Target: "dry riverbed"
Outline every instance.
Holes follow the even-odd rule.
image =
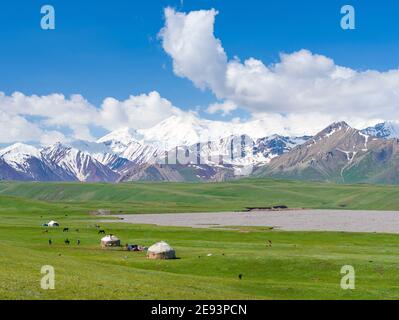
[[[158,214],[144,214],[120,215],[114,216],[122,220],[115,221],[118,222],[137,224],[149,224],[163,226],[175,226],[199,228],[225,228],[233,226],[252,227],[272,227],[276,229],[290,231],[331,231],[379,233],[395,233],[399,234],[399,212],[395,211],[358,211],[336,210],[290,210],[286,211],[263,211],[241,212],[205,213]],[[107,220],[106,222],[112,222],[112,220]]]

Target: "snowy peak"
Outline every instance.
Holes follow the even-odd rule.
[[[166,147],[164,149],[173,148],[179,146],[188,146],[200,142],[206,142],[218,138],[217,134],[211,127],[211,122],[204,120],[200,120],[191,114],[183,117],[173,116],[153,127],[145,130],[139,130],[144,135],[146,144],[152,144]]]
[[[255,148],[255,152],[262,152],[263,154],[267,154],[269,158],[273,158],[281,155],[288,152],[298,145],[301,145],[308,141],[311,137],[310,136],[298,137],[286,137],[278,135],[272,135],[274,136],[258,139]]]
[[[39,158],[41,157],[40,152],[40,150],[33,146],[25,144],[19,143],[17,143],[1,150],[0,151],[0,157],[6,158],[17,157],[34,157]]]
[[[363,130],[362,131],[363,133],[374,137],[381,138],[389,139],[392,138],[399,138],[399,123],[397,122],[383,122],[385,123],[380,123],[374,126],[375,127],[370,127]]]
[[[361,131],[351,127],[345,122],[338,122],[331,125],[322,131],[309,141],[313,145],[321,143],[325,145],[328,148],[338,147],[343,148],[349,152],[351,152],[357,149],[367,151],[367,146],[370,140],[370,136],[366,134]]]
[[[130,142],[135,141],[140,141],[144,138],[137,130],[128,128],[122,128],[124,129],[117,130],[110,133],[101,138],[97,141],[97,143],[101,143],[106,145],[110,145],[116,142],[117,142],[124,145],[128,145]]]
[[[330,137],[339,132],[345,131],[346,133],[349,129],[353,129],[345,122],[335,122],[326,128],[314,137],[317,139],[317,138],[321,138]]]
[[[32,146],[20,143],[18,143],[8,147],[4,149],[0,150],[0,158],[12,168],[17,171],[24,173],[28,173],[30,168],[30,162],[41,159],[41,155],[40,150]]]

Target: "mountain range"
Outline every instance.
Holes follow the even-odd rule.
[[[95,142],[75,141],[47,146],[39,146],[17,143],[0,150],[0,180],[37,181],[125,182],[132,181],[222,181],[248,175],[259,177],[270,176],[284,178],[340,182],[399,183],[399,124],[392,122],[387,122],[362,130],[353,129],[345,122],[334,123],[315,136],[289,137],[268,134],[266,123],[262,120],[241,124],[202,120],[195,117],[182,117],[174,116],[149,129],[139,130],[127,128],[109,133]]]
[[[344,122],[333,124],[315,136],[305,143],[294,148],[289,152],[271,161],[267,166],[260,168],[256,174],[262,176],[271,176],[283,178],[353,183],[390,183],[395,184],[399,183],[399,139],[391,137],[387,130],[391,125],[379,125],[375,128],[370,128],[360,131],[352,128]],[[374,135],[368,135],[371,131]]]

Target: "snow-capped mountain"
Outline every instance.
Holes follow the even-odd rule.
[[[258,139],[254,147],[254,154],[257,155],[261,154],[266,160],[265,163],[269,163],[272,159],[290,151],[297,146],[303,144],[308,141],[311,137],[310,136],[296,137],[286,137],[278,135],[274,135],[269,137]]]
[[[103,148],[104,145],[114,152],[117,153],[122,153],[131,142],[144,142],[145,137],[136,130],[128,128],[125,128],[113,131],[101,138],[97,140],[97,144],[100,144]]]
[[[113,152],[111,148],[104,143],[100,143],[78,140],[64,145],[77,150],[79,150],[92,157],[99,162],[112,170],[117,170],[125,165],[129,162],[128,159],[119,156],[117,152]]]
[[[176,152],[180,159],[189,158],[189,164],[203,164],[213,166],[221,165],[236,166],[259,166],[267,164],[274,158],[288,152],[296,146],[307,141],[310,137],[293,137],[293,138],[274,135],[270,137],[254,140],[250,137],[245,135],[233,135],[216,141],[211,141],[207,143],[195,144],[189,148],[181,147],[177,148]],[[188,149],[190,152],[186,153]]]
[[[129,129],[122,129],[110,133],[97,141],[97,144],[106,149],[102,154],[107,156],[103,157],[99,154],[94,154],[95,158],[102,163],[109,166],[109,160],[118,161],[119,168],[126,164],[121,159],[134,164],[142,164],[152,162],[158,156],[158,152],[162,149],[160,146],[161,142],[153,143],[147,143],[142,135],[141,135],[136,131]],[[116,159],[115,156],[119,158],[119,160]],[[93,152],[91,152],[92,156]]]
[[[178,146],[190,146],[200,142],[204,143],[217,141],[232,136],[247,136],[255,141],[275,134],[270,127],[270,122],[263,120],[257,120],[244,123],[238,123],[215,121],[200,119],[193,114],[181,116],[173,116],[148,129],[135,130],[130,128],[126,128],[114,131],[99,139],[96,143],[103,143],[110,147],[114,152],[119,153],[123,152],[127,145],[133,141],[145,145],[149,145],[167,150],[172,149]]]
[[[1,161],[0,164],[1,172],[0,176],[6,176],[13,177],[17,178],[21,180],[27,180],[29,176],[33,178],[32,179],[38,176],[31,174],[31,170],[33,166],[37,165],[40,161],[41,156],[39,150],[32,146],[27,145],[18,143],[8,147],[4,149],[0,150],[0,157]]]
[[[22,172],[26,172],[28,169],[26,165],[28,160],[32,158],[40,159],[41,155],[40,151],[36,147],[20,143],[15,144],[10,146],[4,149],[0,150],[0,157],[2,157],[5,162],[18,171]]]
[[[0,151],[3,171],[7,168],[8,174],[0,175],[0,179],[51,181],[74,181],[93,182],[102,181],[106,182],[138,178],[159,177],[181,180],[188,176],[204,180],[217,180],[230,175],[233,170],[249,166],[259,166],[267,164],[272,159],[290,150],[297,145],[306,141],[306,137],[300,138],[292,138],[273,135],[267,138],[264,134],[268,131],[265,122],[261,120],[248,123],[229,123],[199,119],[194,115],[172,116],[151,128],[138,130],[127,128],[111,132],[95,142],[76,141],[39,148],[22,144],[13,145]],[[164,165],[176,165],[172,170]],[[245,145],[241,144],[245,136]]]
[[[118,178],[118,174],[98,161],[89,154],[74,148],[58,143],[50,147],[43,149],[42,152],[43,157],[51,163],[57,164],[60,167],[67,173],[75,177],[80,181],[85,182],[91,182],[114,181]]]
[[[165,153],[169,153],[176,148],[196,150],[198,143],[201,143],[201,158],[204,164],[215,164],[214,158],[220,156],[227,158],[231,148],[231,142],[245,136],[252,141],[251,147],[254,147],[254,152],[247,152],[245,159],[239,159],[239,163],[263,164],[268,162],[274,157],[288,151],[297,144],[306,142],[306,137],[298,138],[285,137],[274,135],[267,137],[268,127],[265,121],[259,120],[246,123],[229,123],[199,119],[193,115],[173,116],[151,128],[142,130],[135,130],[127,128],[114,131],[99,139],[97,143],[107,147],[110,152],[137,165],[156,162],[158,158],[163,158]],[[96,159],[105,164],[99,157],[91,152]],[[236,164],[232,161],[227,161],[228,164]]]
[[[363,130],[361,131],[365,134],[379,138],[383,138],[387,139],[394,138],[399,138],[399,123],[397,122],[385,122],[375,125],[374,127],[370,127]]]
[[[261,120],[243,124],[236,124],[202,120],[190,115],[182,117],[172,117],[151,128],[143,130],[123,129],[112,132],[95,142],[79,141],[40,147],[18,143],[0,150],[0,180],[43,181],[119,182],[136,180],[163,181],[220,181],[244,174],[267,175],[292,178],[355,182],[370,181],[399,183],[399,140],[389,138],[399,138],[399,123],[387,122],[362,130],[356,130],[344,122],[334,123],[313,137],[288,137],[277,135],[267,135],[266,122]]]
[[[18,176],[14,180],[35,181],[72,181],[76,179],[71,175],[63,171],[58,165],[47,160],[39,149],[33,146],[18,143],[1,150],[0,151],[0,158],[7,166],[1,170],[3,176],[5,175]]]

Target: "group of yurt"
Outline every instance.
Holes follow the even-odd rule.
[[[176,253],[174,249],[170,245],[163,241],[162,241],[153,245],[147,249],[147,258],[155,260],[161,260],[176,259]],[[104,249],[112,248],[121,247],[121,240],[117,236],[110,234],[112,235],[108,235],[101,239],[101,247]]]
[[[153,245],[147,249],[145,249],[147,252],[147,258],[155,260],[161,260],[176,259],[176,253],[174,249],[170,245],[164,241],[162,241]],[[103,249],[116,248],[121,247],[121,240],[116,236],[112,234],[106,236],[101,239],[101,246]],[[59,223],[55,221],[50,221],[42,226],[49,227],[56,227],[54,228],[61,227]],[[129,251],[131,247],[138,248],[138,246],[132,246],[126,245]],[[144,251],[142,250],[132,250],[135,251]]]

